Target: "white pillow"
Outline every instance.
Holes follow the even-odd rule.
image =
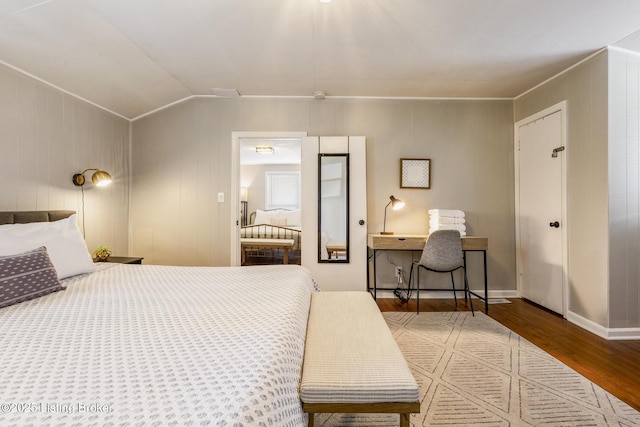
[[[0,225],[0,256],[9,255],[34,249],[44,245],[60,279],[94,271],[96,270],[86,244],[77,224],[76,215],[72,214],[69,218],[53,222],[40,222],[24,224],[12,224]]]
[[[272,225],[282,227],[286,227],[287,225],[287,220],[286,218],[272,217],[270,223]]]
[[[299,227],[301,224],[301,210],[288,211],[281,209],[277,209],[269,211],[260,210],[258,209],[254,220],[254,224],[268,224],[275,225],[273,219],[281,220],[279,219],[285,219],[286,221],[285,225],[288,227]]]
[[[257,208],[256,213],[254,220],[254,224],[271,224],[271,219],[274,215],[270,212],[265,211],[258,209]]]
[[[292,211],[282,211],[281,213],[281,217],[286,218],[286,222],[287,226],[290,226],[297,227],[301,226],[301,210],[294,210]]]

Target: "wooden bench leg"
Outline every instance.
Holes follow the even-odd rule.
[[[400,427],[410,427],[410,413],[400,413]],[[314,427],[314,419],[315,413],[308,413],[308,427]]]

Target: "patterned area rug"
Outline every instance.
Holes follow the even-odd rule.
[[[640,426],[640,413],[507,328],[480,312],[473,318],[470,312],[422,313],[418,314],[392,312],[384,315],[421,389],[421,413],[412,415],[411,426]],[[362,426],[373,427],[398,425],[398,415],[383,415],[319,414],[316,418],[316,426]]]

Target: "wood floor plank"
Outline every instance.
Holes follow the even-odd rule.
[[[640,412],[640,340],[611,341],[601,338],[569,322],[558,315],[523,299],[510,299],[510,304],[490,304],[489,316],[544,350],[587,378]],[[452,299],[420,299],[420,312],[437,311],[470,310],[469,306],[459,299],[457,308]],[[378,298],[377,302],[381,311],[416,311],[415,300],[405,304],[396,299],[386,298]],[[474,306],[476,310],[483,307],[479,300],[474,300]]]

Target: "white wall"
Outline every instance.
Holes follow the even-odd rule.
[[[96,188],[90,183],[85,185],[85,223],[87,244],[91,251],[100,245],[110,246],[115,254],[127,256],[128,244],[129,173],[129,122],[0,65],[0,147],[2,151],[0,158],[0,210],[36,210],[67,209],[77,211],[82,222],[81,190],[72,184],[72,175],[88,168],[96,167],[108,171],[114,180],[110,187]]]
[[[568,148],[566,152],[567,164],[567,199],[569,286],[569,311],[602,326],[608,326],[609,317],[608,306],[608,256],[609,252],[608,183],[608,53],[604,52],[514,101],[515,121],[520,120],[559,102],[567,99],[567,122]]]
[[[609,328],[621,328],[640,327],[640,54],[613,49],[609,51],[609,143],[608,152],[609,174],[609,307]]]
[[[428,229],[427,209],[432,208],[458,208],[467,211],[469,233],[489,237],[489,289],[515,290],[514,188],[513,165],[513,110],[511,101],[439,101],[417,100],[305,99],[224,99],[200,98],[171,107],[133,123],[132,237],[134,254],[147,257],[145,261],[161,264],[204,265],[229,265],[230,227],[230,205],[216,202],[216,192],[231,192],[231,131],[305,131],[310,135],[365,135],[367,142],[368,232],[379,232],[382,228],[384,208],[391,193],[404,200],[408,206],[389,215],[387,227],[399,233],[426,233]],[[432,190],[399,189],[399,158],[432,158]],[[480,254],[471,254],[472,287],[481,288]],[[393,271],[381,262],[379,269],[381,282],[393,280]],[[404,264],[407,272],[410,258],[395,253],[393,262]]]
[[[602,335],[612,333],[606,329],[640,328],[640,56],[636,53],[613,48],[602,53],[514,101],[515,120],[518,120],[565,99],[568,101],[568,149],[567,153],[569,245],[569,312],[580,316],[574,320]]]

